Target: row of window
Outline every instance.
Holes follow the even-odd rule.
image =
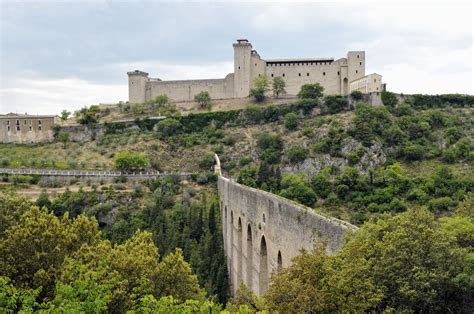
[[[326,74],[326,72],[322,72],[323,76],[327,75]],[[310,73],[306,73],[306,76],[309,77],[310,75]],[[298,73],[298,76],[300,77],[303,75],[300,73]],[[284,72],[282,75],[282,77],[285,77],[286,76]],[[339,70],[337,73],[338,77],[340,74]],[[274,75],[272,72],[271,77],[274,77]],[[357,69],[356,71],[356,75],[358,73]],[[259,75],[260,77],[260,74]]]
[[[16,120],[16,125],[19,126],[20,124],[20,120]],[[38,124],[40,125],[42,124],[41,120],[38,120]],[[10,125],[10,120],[7,120],[7,125]],[[24,120],[24,124],[26,125],[27,124],[27,120]],[[29,120],[29,124],[32,125],[32,120]]]
[[[16,131],[20,131],[21,129],[19,125],[16,126]],[[7,129],[8,132],[12,131],[11,130],[11,128],[8,124]],[[42,130],[42,126],[40,126],[42,125],[38,126],[38,130],[40,131]],[[29,131],[33,131],[33,129],[31,125],[29,127]]]
[[[318,65],[330,65],[333,63],[331,62],[295,62],[283,63],[285,62],[279,63],[267,62],[267,64],[266,65],[271,67],[275,66],[299,66]],[[254,65],[257,66],[257,64]]]

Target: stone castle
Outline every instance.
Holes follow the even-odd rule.
[[[348,51],[347,57],[334,60],[334,58],[303,58],[281,59],[262,59],[247,39],[239,39],[234,45],[234,72],[221,79],[185,80],[164,81],[156,78],[150,78],[148,73],[137,70],[128,73],[129,91],[129,103],[142,103],[161,95],[166,95],[174,101],[192,101],[195,95],[203,91],[207,91],[213,99],[248,98],[254,79],[259,76],[267,76],[270,80],[275,77],[281,77],[285,81],[287,95],[294,96],[298,93],[302,85],[318,83],[324,87],[325,95],[347,95],[351,92],[357,90],[367,94],[381,92],[383,87],[381,75],[375,73],[367,75],[365,73],[365,51]]]

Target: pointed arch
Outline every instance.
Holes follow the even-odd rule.
[[[263,235],[260,242],[260,248],[259,275],[259,295],[262,295],[267,291],[268,287],[269,280],[268,269],[268,262],[267,245],[266,240],[264,235]]]
[[[281,271],[283,267],[282,256],[280,249],[278,252],[277,261],[277,271]]]
[[[253,278],[253,247],[252,232],[250,224],[248,224],[247,233],[247,283],[247,287],[252,290],[253,284],[252,282]]]
[[[237,237],[237,278],[236,287],[240,286],[242,279],[243,281],[242,272],[242,267],[243,269],[242,260],[242,254],[243,256],[242,247],[242,243],[243,239],[242,232],[242,224],[241,219],[239,216],[237,232],[238,230]]]

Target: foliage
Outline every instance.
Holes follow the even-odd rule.
[[[214,155],[212,154],[208,154],[204,156],[199,160],[199,164],[198,164],[201,169],[210,170],[213,166],[215,161],[214,160]]]
[[[307,206],[311,206],[315,203],[316,199],[316,195],[313,190],[309,186],[309,184],[306,178],[302,175],[287,174],[282,177],[281,186],[281,190],[279,194],[284,197],[298,202]]]
[[[70,134],[69,132],[61,131],[58,134],[58,140],[63,143],[64,147],[65,150],[70,139]]]
[[[129,153],[124,152],[117,154],[117,155],[114,160],[114,165],[117,170],[124,171],[140,170],[145,168],[147,166],[148,162],[144,156],[140,154],[136,153]]]
[[[194,98],[195,102],[197,102],[201,109],[211,110],[211,98],[208,92],[206,91],[201,91],[201,92],[195,95]]]
[[[97,123],[98,121],[101,110],[100,109],[97,105],[93,105],[88,108],[84,107],[75,113],[75,115],[78,120],[79,124],[89,125]]]
[[[362,100],[363,96],[363,93],[360,91],[354,90],[356,91],[352,91],[350,95],[353,100],[358,101]]]
[[[290,162],[295,163],[301,162],[305,160],[307,158],[308,154],[309,153],[307,149],[301,146],[297,145],[293,146],[291,146],[288,150],[288,158]]]
[[[455,94],[433,95],[428,95],[416,94],[411,96],[409,100],[413,107],[426,109],[427,108],[440,108],[452,106],[453,107],[469,107],[474,105],[474,96],[470,95]]]
[[[283,143],[282,139],[278,134],[274,133],[261,133],[257,139],[257,146],[259,149],[259,153],[261,160],[266,162],[270,164],[274,164],[279,162],[281,157],[281,152],[283,148]]]
[[[265,76],[259,76],[254,79],[253,83],[253,87],[250,91],[250,96],[255,98],[257,102],[261,102],[265,99],[265,95],[266,93],[269,89],[269,81],[267,77]]]
[[[285,86],[286,88],[286,84],[282,77],[274,77],[272,81],[272,88],[273,94],[277,99],[281,94],[285,94],[286,93]]]
[[[179,133],[182,129],[182,125],[180,121],[176,119],[172,118],[162,120],[156,124],[155,128],[158,133],[159,133],[160,137],[165,138]]]
[[[398,100],[396,96],[392,93],[387,91],[382,91],[381,95],[382,103],[385,105],[383,106],[394,108],[398,104]]]
[[[60,116],[60,117],[62,121],[66,121],[68,119],[71,114],[72,113],[66,110],[62,110]]]
[[[318,99],[322,97],[323,95],[324,88],[318,83],[314,84],[303,84],[301,88],[297,95],[299,99]]]
[[[298,124],[298,117],[296,113],[290,112],[291,113],[287,113],[284,117],[284,125],[287,130],[293,130],[297,128]]]
[[[348,108],[348,101],[347,97],[343,96],[337,96],[329,95],[324,98],[324,103],[327,108],[328,112],[331,114],[335,114],[340,112]]]

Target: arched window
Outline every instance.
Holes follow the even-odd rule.
[[[267,245],[266,243],[265,236],[262,236],[260,246],[260,251],[259,272],[259,294],[262,295],[267,291],[268,287],[269,280],[268,269]]]
[[[252,284],[253,278],[253,249],[252,232],[250,224],[248,224],[247,233],[247,278],[246,283],[248,288],[252,290],[253,282]]]

